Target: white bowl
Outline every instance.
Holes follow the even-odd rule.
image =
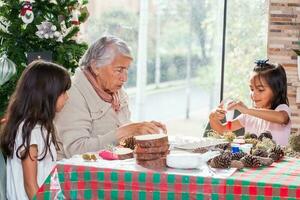
[[[240,151],[241,150],[245,153],[250,154],[251,149],[253,145],[254,144],[247,144],[249,143],[240,145],[239,149],[240,147]]]
[[[174,168],[181,169],[189,169],[200,168],[204,166],[208,160],[220,154],[219,152],[215,151],[209,151],[203,154],[196,153],[180,152],[174,153],[176,152],[170,152],[172,153],[168,154],[166,159],[167,161],[167,166]]]
[[[183,169],[188,169],[199,168],[201,163],[201,159],[199,156],[199,154],[191,153],[171,153],[169,154],[168,154],[166,159],[167,163],[167,167],[168,166],[172,168]]]

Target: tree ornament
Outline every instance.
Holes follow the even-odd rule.
[[[76,9],[74,9],[72,10],[72,14],[71,23],[74,25],[79,25],[80,24],[79,19],[80,11]]]
[[[55,0],[50,0],[50,3],[55,4],[57,5],[57,1]]]
[[[16,66],[14,62],[9,59],[8,59],[6,54],[4,54],[0,59],[0,86],[9,81],[12,76],[16,74]]]
[[[6,33],[10,32],[8,30],[8,28],[10,24],[9,23],[5,18],[1,17],[0,18],[0,22],[1,20],[0,26],[0,30]]]
[[[57,28],[54,24],[51,28],[52,31],[56,31],[57,29]]]
[[[19,15],[24,23],[27,24],[33,23],[32,22],[34,18],[34,13],[32,11],[32,2],[29,0],[27,0],[23,2],[22,5],[20,13],[20,15]]]
[[[62,42],[62,35],[59,31],[55,31],[57,30],[57,27],[50,22],[46,21],[45,21],[38,25],[36,26],[38,30],[36,33],[37,36],[42,39],[55,39],[57,41]]]

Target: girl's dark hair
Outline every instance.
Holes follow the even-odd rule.
[[[53,123],[56,111],[56,104],[58,97],[69,89],[71,85],[70,77],[67,71],[62,67],[56,64],[39,60],[31,63],[23,72],[17,84],[17,86],[11,98],[5,115],[6,121],[3,125],[1,132],[1,150],[9,157],[13,157],[15,145],[15,142],[20,124],[23,122],[21,134],[22,134],[22,145],[17,147],[16,156],[23,160],[29,155],[31,157],[29,153],[31,134],[36,125],[40,125],[45,146],[41,155],[43,155],[37,160],[43,160],[49,151],[53,160],[53,155],[50,149],[51,142],[53,142],[56,148],[58,148],[58,143],[56,139],[56,130]],[[20,154],[21,149],[24,153]],[[43,134],[45,130],[47,134]]]
[[[273,109],[274,110],[277,106],[281,104],[285,104],[289,105],[289,103],[287,95],[287,80],[286,73],[282,65],[278,64],[274,64],[268,63],[268,60],[259,60],[254,63],[256,64],[253,70],[256,74],[255,77],[258,77],[260,81],[263,79],[265,80],[271,89],[273,93],[273,97],[271,101],[271,109]]]

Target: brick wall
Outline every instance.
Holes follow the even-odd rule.
[[[292,124],[293,132],[300,128],[300,81],[298,77],[297,60],[297,55],[291,49],[299,49],[299,46],[295,43],[300,40],[300,0],[269,0],[269,17],[268,40],[268,56],[271,62],[280,63],[284,65],[287,74],[288,84],[288,96],[290,104],[292,111]]]

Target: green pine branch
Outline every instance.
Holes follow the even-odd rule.
[[[77,34],[80,30],[78,26],[73,26],[71,29],[64,38],[63,40],[65,41],[69,40]]]
[[[8,4],[6,0],[0,7],[0,26],[5,26],[6,21],[9,22],[8,33],[0,29],[0,42],[3,37],[3,42],[0,48],[0,56],[5,52],[10,60],[11,60],[17,65],[17,74],[14,76],[7,82],[0,87],[0,119],[4,113],[8,103],[8,100],[14,89],[19,78],[27,64],[27,59],[26,55],[30,52],[41,51],[52,51],[53,57],[53,62],[60,64],[69,70],[73,72],[78,65],[79,60],[82,56],[87,48],[87,43],[78,44],[72,38],[80,31],[78,26],[73,26],[70,20],[72,16],[72,8],[79,3],[77,0],[67,0],[61,1],[57,0],[57,4],[54,4],[47,1],[36,0],[33,4],[33,8],[34,18],[33,22],[26,26],[19,16],[20,12],[21,4],[20,0],[10,0]],[[63,38],[63,42],[59,42],[54,39],[42,39],[36,36],[37,28],[36,26],[47,20],[57,27],[57,31],[62,31],[60,25],[62,18],[65,22],[67,27],[71,29],[69,33]],[[82,13],[79,20],[82,22],[88,17],[88,13]],[[83,0],[82,5],[86,5],[89,0]]]

